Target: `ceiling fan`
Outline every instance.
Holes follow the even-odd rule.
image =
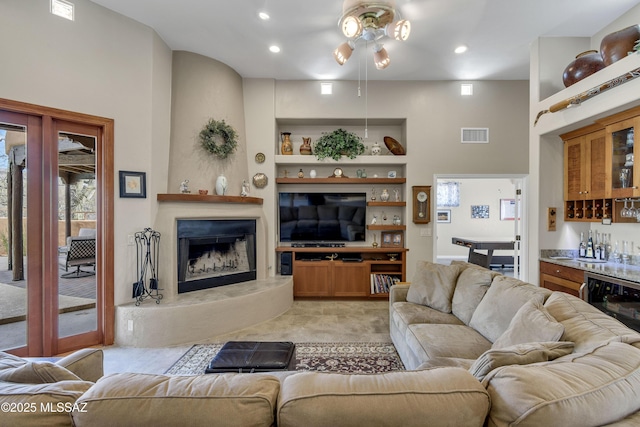
[[[343,4],[343,11],[338,24],[344,36],[349,39],[334,50],[334,59],[342,66],[350,57],[358,41],[374,42],[374,63],[377,69],[385,69],[390,63],[390,59],[382,42],[387,38],[391,38],[402,41],[408,40],[411,26],[409,21],[401,18],[399,11],[395,7],[395,1],[369,1],[345,0]]]

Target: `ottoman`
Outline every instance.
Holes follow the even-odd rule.
[[[294,361],[295,345],[291,342],[268,342],[246,341],[230,341],[225,344],[211,361],[205,371],[207,373],[237,372],[242,373],[295,370]]]

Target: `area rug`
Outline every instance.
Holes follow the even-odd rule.
[[[403,370],[405,369],[392,343],[296,343],[296,370],[303,371],[315,371],[368,374]],[[211,360],[224,344],[198,344],[190,348],[166,373],[170,375],[196,375],[204,373],[205,369]]]

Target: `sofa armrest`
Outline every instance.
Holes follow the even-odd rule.
[[[410,285],[397,284],[390,288],[389,297],[389,301],[390,305],[396,302],[402,302],[406,301],[406,298]]]
[[[102,349],[91,348],[87,348],[75,352],[57,361],[56,364],[67,369],[85,381],[95,382],[103,376],[103,362],[104,358]]]

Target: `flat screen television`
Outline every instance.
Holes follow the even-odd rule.
[[[279,197],[279,241],[285,242],[365,242],[366,200],[366,192],[359,193],[353,192],[345,193],[280,192]]]

